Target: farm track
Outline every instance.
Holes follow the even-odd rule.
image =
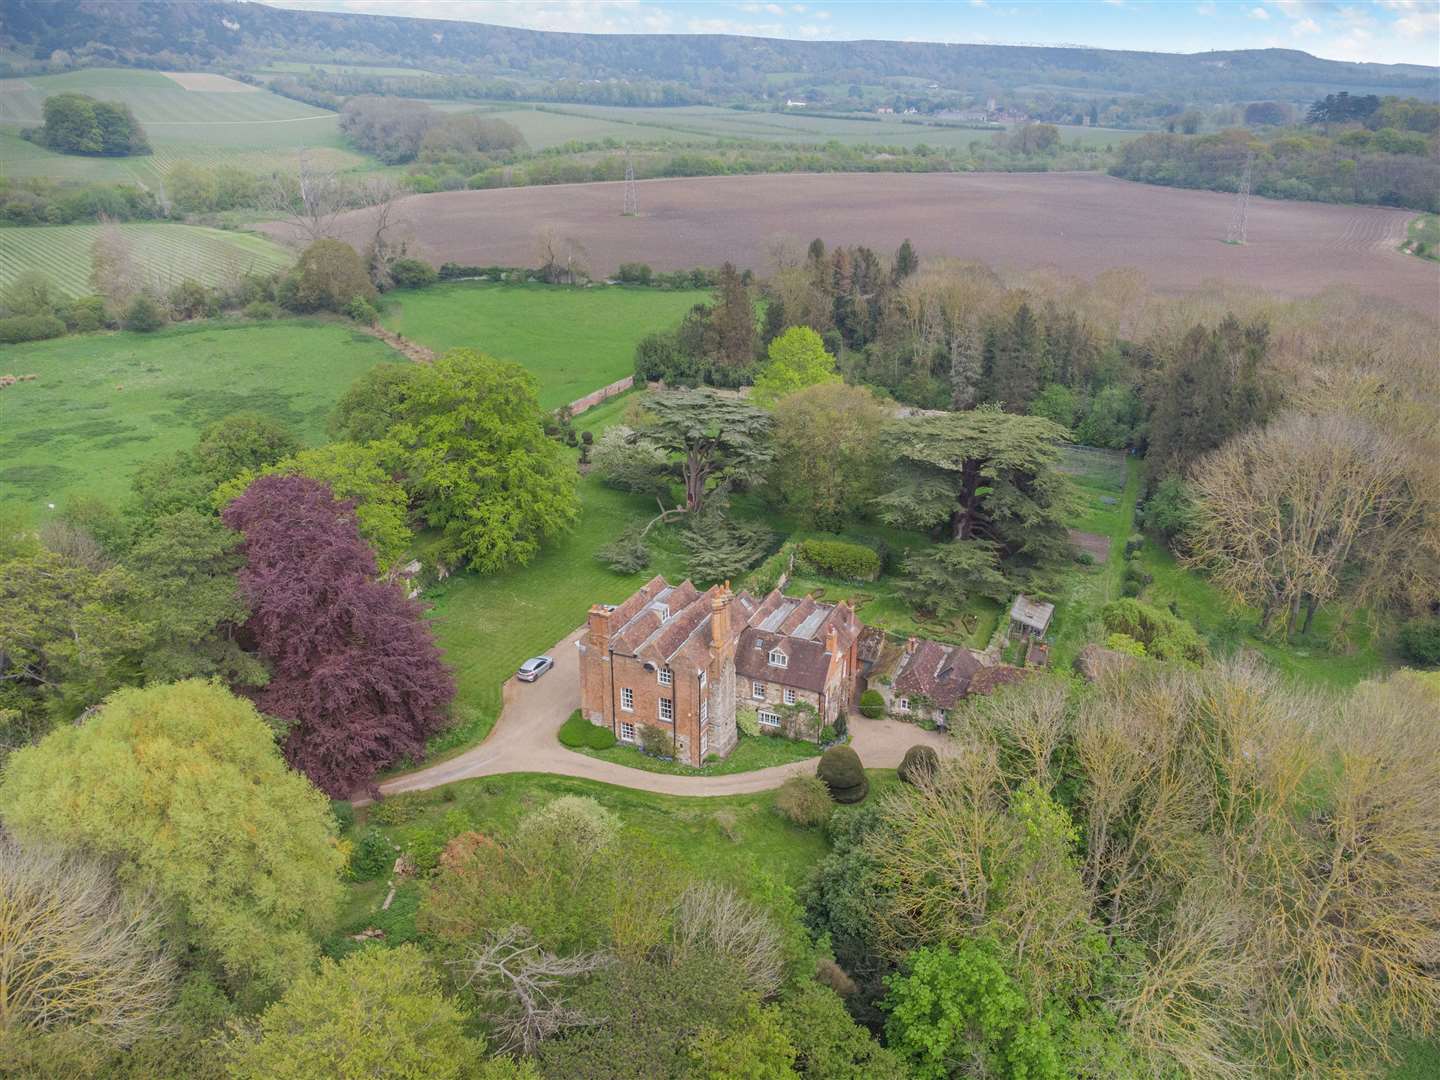
[[[421,255],[438,263],[534,265],[537,235],[544,225],[585,245],[593,273],[611,274],[621,262],[642,261],[662,271],[727,262],[763,271],[773,238],[784,233],[806,242],[817,235],[828,243],[865,244],[887,253],[909,236],[922,256],[973,259],[1007,271],[1049,269],[1090,279],[1109,268],[1136,267],[1159,291],[1184,291],[1218,280],[1292,297],[1309,296],[1339,285],[1387,298],[1440,318],[1440,265],[1405,257],[1397,251],[1412,212],[1255,198],[1250,204],[1249,243],[1243,247],[1223,244],[1234,198],[1226,194],[1137,184],[1094,173],[1001,174],[936,174],[794,174],[645,181],[639,185],[640,216],[622,217],[623,184],[601,183],[445,193],[410,197],[401,204],[399,217]],[[357,243],[367,220],[362,212],[350,218]],[[287,238],[284,224],[262,227],[276,238]]]

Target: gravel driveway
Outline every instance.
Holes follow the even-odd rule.
[[[429,789],[460,780],[514,772],[548,773],[588,779],[662,794],[700,796],[745,794],[776,788],[791,775],[814,772],[814,760],[806,760],[740,774],[713,777],[668,775],[630,768],[571,751],[560,744],[556,733],[580,702],[577,641],[584,631],[582,626],[548,651],[556,666],[535,683],[521,683],[512,677],[504,686],[502,715],[488,737],[479,745],[451,759],[383,782],[379,787],[384,795]],[[923,742],[944,753],[949,741],[942,735],[892,720],[850,719],[852,745],[867,767],[896,768],[908,747]]]

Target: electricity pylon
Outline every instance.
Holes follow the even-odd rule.
[[[624,203],[623,216],[638,216],[638,196],[633,163],[626,147],[626,164],[624,188]]]
[[[1252,171],[1254,152],[1250,150],[1247,155],[1226,240],[1227,243],[1243,245],[1247,243],[1248,205],[1250,199]]]

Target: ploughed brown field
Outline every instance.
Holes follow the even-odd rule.
[[[1137,267],[1160,290],[1183,290],[1215,277],[1247,283],[1284,296],[1305,296],[1342,283],[1440,316],[1440,265],[1398,253],[1412,211],[1252,198],[1246,246],[1224,244],[1234,195],[1137,184],[1094,173],[980,174],[795,174],[644,181],[638,185],[639,216],[624,217],[622,182],[441,193],[408,197],[397,211],[416,253],[437,264],[536,266],[538,236],[545,227],[583,244],[592,274],[612,274],[621,262],[644,262],[661,271],[729,262],[765,270],[770,241],[778,235],[870,246],[889,253],[907,236],[923,256],[954,256],[1014,270],[1048,267],[1087,278],[1114,267]],[[367,210],[348,215],[347,238],[363,244]],[[283,239],[287,227],[271,224],[266,230]]]

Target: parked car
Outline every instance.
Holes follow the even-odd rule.
[[[520,681],[533,682],[554,666],[553,658],[546,656],[530,658],[522,664],[516,673]]]

